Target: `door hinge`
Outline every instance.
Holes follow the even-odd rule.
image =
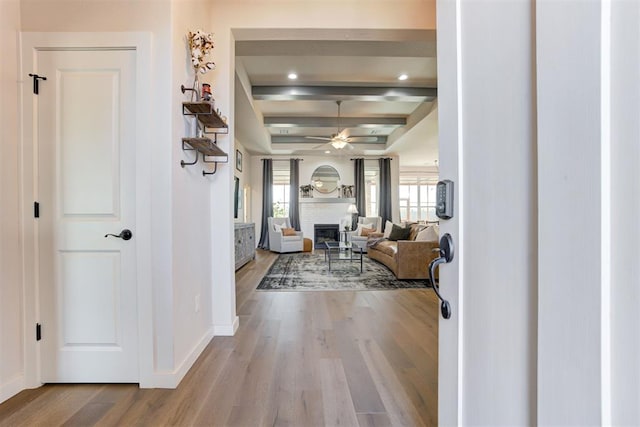
[[[33,78],[33,93],[37,95],[39,94],[39,80],[47,81],[46,80],[48,79],[46,77],[37,75],[38,74],[29,74],[29,76]]]
[[[36,326],[36,341],[40,341],[42,337],[41,323],[37,323]]]
[[[40,214],[39,207],[39,202],[34,202],[34,218],[39,218]]]

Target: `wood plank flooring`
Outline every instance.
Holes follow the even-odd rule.
[[[272,292],[255,291],[256,286],[275,258],[275,254],[258,250],[257,259],[237,272],[237,302],[241,325],[235,337],[215,337],[176,390],[140,389],[134,385],[47,385],[35,390],[27,390],[0,405],[0,426],[44,425],[49,426],[126,425],[305,426],[437,426],[437,379],[438,305],[432,290]]]

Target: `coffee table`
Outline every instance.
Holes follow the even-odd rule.
[[[354,258],[357,262],[359,256],[361,274],[363,270],[363,249],[357,243],[349,242],[342,242],[328,241],[324,242],[325,248],[325,261],[328,261],[329,272],[331,272],[332,262],[341,261],[348,261],[353,262]]]

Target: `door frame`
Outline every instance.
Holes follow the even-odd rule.
[[[27,75],[35,70],[38,50],[132,50],[136,52],[136,127],[135,131],[136,143],[135,177],[136,201],[136,268],[138,347],[138,381],[141,387],[153,384],[154,353],[153,348],[153,307],[150,218],[151,214],[151,202],[149,193],[151,186],[151,160],[149,154],[150,131],[151,127],[150,110],[142,101],[151,98],[151,60],[152,38],[149,32],[97,32],[93,33],[47,32],[21,32],[20,37],[20,74],[23,78],[20,103],[22,107],[21,122],[22,133],[20,156],[22,239],[24,286],[24,348],[25,386],[31,388],[41,386],[41,349],[35,338],[35,326],[40,320],[40,306],[38,272],[38,233],[33,213],[33,202],[38,200],[37,173],[38,157],[38,143],[33,119],[37,106],[37,99],[33,96],[31,80]]]

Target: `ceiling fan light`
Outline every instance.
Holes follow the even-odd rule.
[[[341,149],[345,147],[347,143],[346,141],[342,140],[335,140],[331,141],[331,143],[332,146],[337,149]]]

